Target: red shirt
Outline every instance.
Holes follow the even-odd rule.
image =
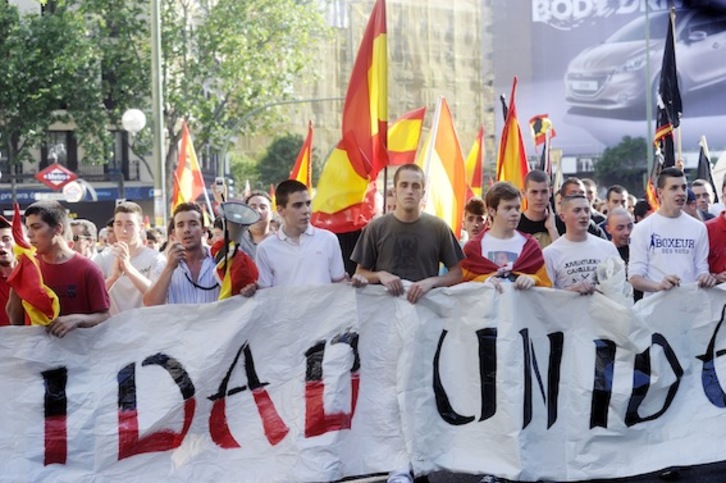
[[[60,315],[77,314],[89,314],[108,311],[110,304],[109,297],[105,287],[105,280],[99,267],[93,262],[76,253],[70,260],[60,264],[49,264],[38,258],[39,264],[45,284],[53,290],[59,298],[60,306]]]
[[[7,326],[11,324],[5,310],[5,306],[8,302],[10,287],[7,283],[7,278],[0,275],[0,326]]]
[[[722,211],[717,217],[707,221],[706,225],[709,241],[709,253],[708,260],[710,273],[717,274],[726,271],[726,219],[723,217],[726,216],[726,211]]]

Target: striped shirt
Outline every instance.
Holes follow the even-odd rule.
[[[204,247],[206,256],[203,261],[197,281],[195,282],[185,261],[180,261],[172,276],[167,295],[167,303],[172,304],[196,304],[216,302],[218,299],[220,291],[220,286],[217,278],[215,274],[215,263],[208,248]],[[158,267],[154,275],[154,280],[158,278],[164,266]]]

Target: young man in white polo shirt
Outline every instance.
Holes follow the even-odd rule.
[[[278,185],[275,192],[278,212],[284,223],[276,234],[265,239],[257,246],[255,261],[259,271],[259,278],[256,286],[252,284],[244,289],[242,294],[248,296],[254,293],[255,288],[265,288],[277,286],[291,286],[316,285],[340,282],[346,279],[341,250],[336,236],[330,231],[314,227],[310,224],[311,210],[311,199],[307,186],[295,180],[285,180]]]
[[[661,207],[657,212],[635,225],[631,236],[629,270],[630,281],[634,288],[642,291],[647,295],[654,292],[665,291],[684,283],[698,282],[699,286],[707,288],[712,287],[716,284],[716,278],[710,274],[708,265],[709,243],[706,227],[703,223],[684,213],[683,208],[686,203],[687,185],[683,172],[675,168],[666,168],[659,174],[657,182],[657,194],[661,201]]]
[[[545,262],[548,274],[553,283],[555,288],[577,292],[584,295],[593,293],[597,284],[595,271],[598,265],[610,258],[620,259],[619,253],[614,245],[610,242],[587,233],[591,217],[589,200],[583,195],[572,195],[564,197],[561,203],[561,211],[560,216],[566,227],[565,234],[543,250]]]

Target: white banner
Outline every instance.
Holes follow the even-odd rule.
[[[468,284],[432,292],[415,306],[389,295],[380,287],[353,288],[343,285],[259,291],[251,300],[239,298],[207,306],[167,306],[131,311],[92,329],[76,330],[63,339],[50,338],[41,328],[12,327],[0,329],[0,474],[14,481],[329,481],[353,475],[383,472],[411,463],[419,473],[442,469],[472,473],[492,473],[511,478],[570,480],[634,475],[673,465],[687,465],[723,460],[726,449],[725,395],[719,383],[722,311],[726,303],[726,292],[685,287],[649,299],[630,311],[598,294],[590,298],[546,289],[499,294],[484,284]]]

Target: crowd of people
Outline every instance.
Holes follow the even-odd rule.
[[[509,182],[498,182],[489,188],[484,198],[473,197],[464,205],[462,237],[457,237],[443,221],[422,211],[426,190],[424,173],[415,165],[403,165],[396,172],[386,198],[386,213],[372,220],[351,248],[342,247],[335,235],[311,224],[311,197],[306,185],[290,179],[277,185],[275,214],[270,196],[262,191],[251,192],[242,200],[260,216],[236,243],[249,260],[245,268],[249,273],[238,295],[252,298],[257,290],[271,287],[350,282],[354,287],[380,283],[394,296],[404,295],[413,304],[432,289],[471,280],[489,283],[501,291],[506,282],[523,291],[538,285],[588,294],[598,290],[597,267],[610,259],[622,260],[636,299],[692,281],[705,288],[726,281],[726,215],[723,204],[715,203],[711,184],[700,179],[688,184],[684,173],[676,168],[663,169],[657,180],[658,210],[654,212],[646,200],[637,200],[618,184],[604,189],[604,200],[598,200],[598,186],[590,179],[567,178],[555,194],[545,171],[529,171],[521,191]],[[74,328],[94,326],[112,315],[134,308],[169,303],[209,303],[219,300],[221,279],[217,269],[219,257],[213,246],[224,242],[224,218],[219,217],[207,228],[203,209],[194,202],[177,205],[166,231],[144,226],[142,208],[132,201],[118,204],[113,217],[100,232],[90,220],[68,219],[65,208],[56,202],[38,201],[25,210],[26,236],[35,249],[45,283],[59,296],[61,315],[50,325],[50,332],[61,337]],[[15,265],[11,224],[0,219],[0,301],[7,309],[0,314],[0,324],[25,324],[23,305],[6,281]]]
[[[488,283],[501,293],[506,283],[521,291],[537,286],[572,291],[587,296],[599,290],[598,268],[607,262],[621,267],[636,299],[692,282],[706,289],[726,280],[726,212],[723,204],[715,204],[711,184],[700,179],[688,184],[684,173],[675,167],[662,170],[657,180],[658,209],[654,212],[646,200],[637,200],[620,185],[607,187],[604,201],[598,201],[598,186],[590,179],[567,178],[555,194],[547,174],[536,169],[527,174],[522,191],[509,182],[496,182],[482,198],[472,197],[464,207],[462,237],[457,237],[443,221],[422,211],[426,189],[424,172],[416,165],[402,165],[395,173],[392,188],[386,192],[386,213],[377,217],[364,229],[350,250],[331,232],[311,225],[311,197],[306,185],[290,179],[277,185],[275,208],[267,192],[254,191],[242,200],[260,216],[234,243],[243,253],[245,265],[235,273],[243,279],[235,296],[250,297],[270,287],[349,283],[354,287],[380,283],[392,296],[405,296],[410,303],[416,303],[432,289],[469,281]],[[25,208],[25,235],[34,248],[44,283],[59,297],[60,313],[47,328],[52,335],[60,337],[77,328],[92,327],[125,310],[151,305],[212,303],[220,299],[221,288],[219,246],[227,242],[223,216],[207,228],[203,209],[193,202],[177,205],[166,231],[145,228],[141,206],[129,201],[119,204],[107,226],[99,231],[89,220],[69,220],[65,208],[56,202],[41,200]],[[0,304],[0,325],[23,325],[29,323],[22,300],[6,283],[17,263],[13,252],[14,240],[10,222],[0,218]],[[390,474],[389,482],[407,482],[412,478],[407,468]],[[273,207],[280,221],[279,228],[273,224]],[[721,199],[726,197],[725,182]]]

